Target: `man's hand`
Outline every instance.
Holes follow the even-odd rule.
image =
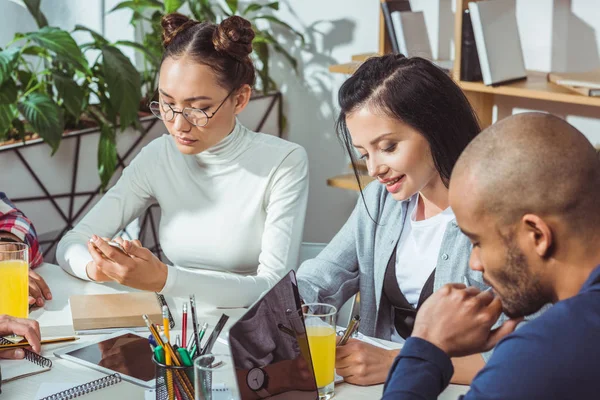
[[[447,284],[431,295],[420,308],[416,318],[412,336],[424,339],[435,345],[447,353],[449,357],[459,357],[491,350],[499,340],[514,331],[521,319],[507,321],[500,327],[492,331],[492,327],[502,313],[502,305],[500,299],[489,291],[481,291],[474,287],[466,287],[462,284]]]
[[[0,335],[7,335],[14,334],[24,336],[32,348],[34,352],[39,353],[41,349],[40,343],[41,339],[41,335],[38,322],[33,320],[16,318],[5,315],[0,315]],[[23,349],[12,349],[10,350],[0,351],[0,358],[11,359],[22,359],[25,354]]]
[[[41,308],[44,304],[44,300],[52,300],[52,294],[48,286],[42,277],[31,269],[29,271],[29,305],[35,305]]]
[[[132,242],[128,241],[120,241],[128,255],[110,245],[103,239],[94,235],[92,238],[92,242],[88,243],[88,249],[93,259],[97,271],[90,271],[89,264],[87,270],[89,278],[96,280],[95,277],[106,277],[121,284],[138,289],[158,292],[162,290],[166,282],[167,274],[167,266],[163,263],[149,250],[141,246],[139,241]]]
[[[357,385],[370,385],[379,384],[384,382],[395,358],[398,354],[400,350],[388,350],[351,338],[345,345],[336,347],[336,370],[337,374],[343,377],[346,382]]]

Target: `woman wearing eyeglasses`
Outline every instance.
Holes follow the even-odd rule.
[[[218,25],[198,22],[179,14],[170,14],[163,18],[163,41],[165,49],[159,76],[158,101],[151,104],[151,111],[163,121],[169,133],[148,144],[125,170],[119,180],[74,229],[61,238],[57,252],[58,263],[68,272],[82,279],[97,281],[115,281],[134,288],[178,296],[196,295],[197,300],[217,306],[237,307],[250,305],[295,265],[300,246],[307,200],[308,180],[307,155],[302,147],[270,135],[253,132],[239,123],[236,117],[248,104],[255,79],[255,69],[249,57],[254,33],[249,22],[241,17],[230,17]],[[161,249],[173,265],[164,264],[137,241],[120,241],[124,253],[101,238],[114,236],[153,203],[158,203],[161,210],[159,238]]]

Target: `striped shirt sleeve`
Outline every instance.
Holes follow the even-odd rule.
[[[0,231],[8,232],[16,236],[29,246],[29,259],[30,267],[34,268],[40,265],[43,261],[43,257],[40,249],[36,231],[31,221],[19,210],[14,206],[3,192],[0,192]]]

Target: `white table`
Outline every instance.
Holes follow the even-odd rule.
[[[33,311],[30,316],[40,323],[43,338],[70,336],[74,335],[68,299],[72,294],[96,294],[128,292],[133,290],[115,283],[101,284],[83,281],[69,275],[58,266],[46,263],[35,270],[46,280],[52,291],[53,299],[47,302],[44,307]],[[101,373],[72,362],[54,357],[53,352],[58,348],[74,345],[70,343],[43,346],[43,355],[53,360],[53,366],[51,371],[3,384],[1,396],[3,400],[29,400],[34,399],[40,385],[46,382],[72,382],[83,383],[106,376]],[[344,400],[363,399],[375,399],[381,397],[383,385],[360,387],[345,383],[336,385],[336,399]],[[238,319],[244,314],[245,309],[220,309],[210,308],[199,303],[197,311],[199,321],[208,322],[212,328],[222,313],[230,316],[224,332]],[[181,306],[185,300],[184,298],[167,298],[167,302],[174,315],[176,326],[173,332],[178,333],[181,311]],[[464,394],[468,390],[466,386],[452,385],[438,398],[444,400],[455,400],[460,394]],[[215,352],[229,353],[228,347],[218,341],[214,348]],[[95,339],[98,335],[81,335],[78,344]],[[138,396],[126,400],[144,399],[144,389],[139,387]],[[132,385],[124,382],[118,385]]]

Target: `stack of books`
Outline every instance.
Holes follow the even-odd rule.
[[[599,97],[600,95],[600,68],[589,71],[573,73],[557,73],[553,72],[548,74],[548,80],[551,82],[578,93],[586,96]]]

